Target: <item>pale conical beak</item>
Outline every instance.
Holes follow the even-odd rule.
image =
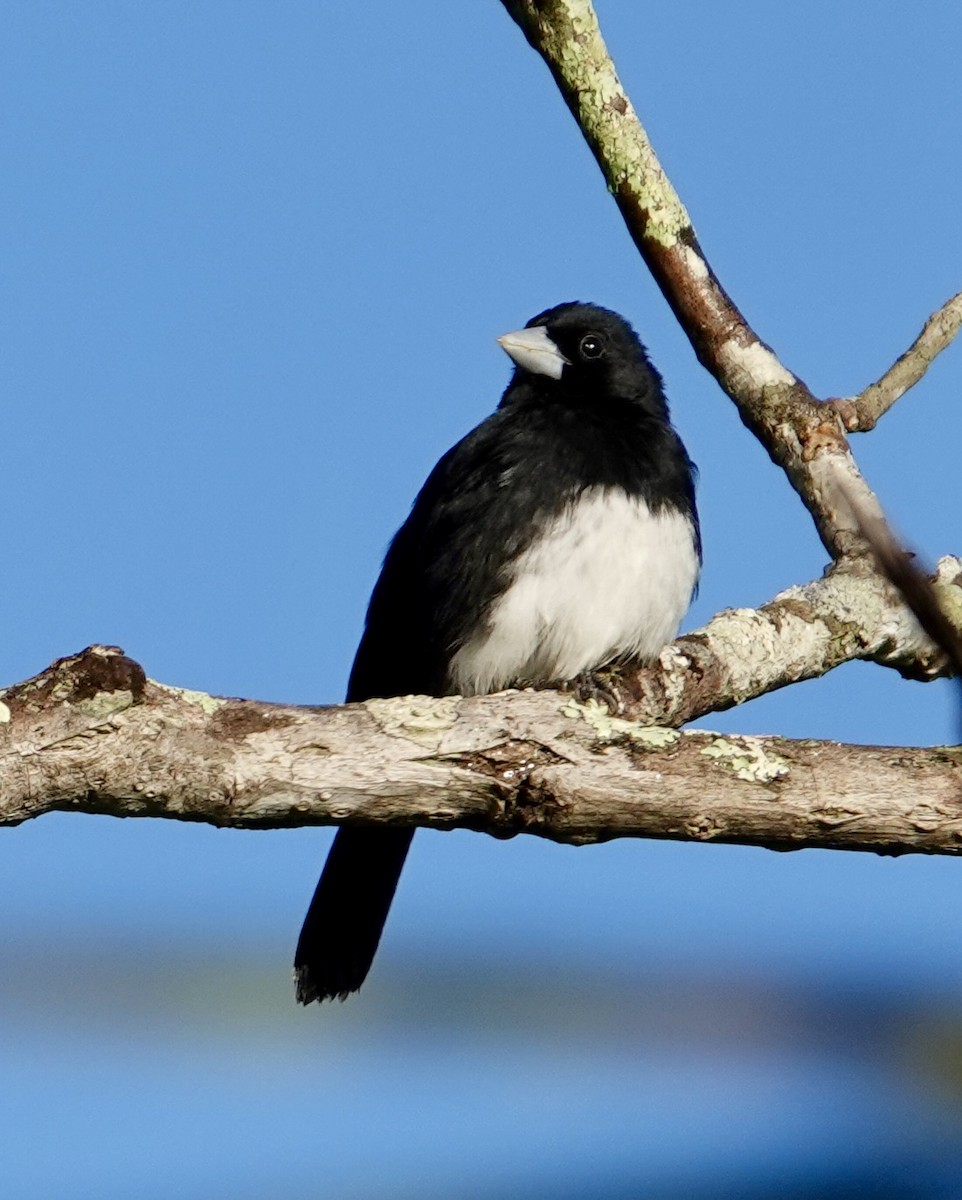
[[[560,379],[564,368],[569,362],[551,339],[544,326],[536,326],[505,334],[497,339],[498,343],[519,367],[534,374],[546,375],[556,380]]]

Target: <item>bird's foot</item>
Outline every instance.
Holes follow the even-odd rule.
[[[623,713],[628,706],[631,698],[622,681],[621,672],[617,666],[609,666],[597,670],[584,672],[562,685],[562,690],[569,691],[583,704],[591,700],[605,706],[614,716]]]

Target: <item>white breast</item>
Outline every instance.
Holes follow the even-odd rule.
[[[691,520],[675,512],[652,513],[644,500],[630,498],[620,489],[596,488],[583,492],[510,566],[509,585],[493,606],[483,629],[459,650],[451,662],[452,687],[461,694],[489,693],[519,682],[543,683],[570,679],[622,655],[652,658],[673,638],[691,599],[699,568]]]

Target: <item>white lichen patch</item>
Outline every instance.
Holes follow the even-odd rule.
[[[662,674],[662,681],[665,692],[665,702],[669,711],[677,706],[683,699],[692,664],[691,657],[670,643],[659,655],[657,662]]]
[[[754,340],[747,345],[742,345],[734,339],[730,339],[719,349],[719,358],[727,371],[752,388],[761,388],[777,385],[792,385],[796,382],[794,377],[780,362],[774,353],[760,342]]]
[[[212,715],[227,703],[226,699],[190,689],[181,688],[151,680],[150,683],[186,703],[197,706],[208,716]]]
[[[936,572],[935,585],[939,598],[940,605],[957,630],[962,630],[962,564],[956,556],[944,556],[938,560]]]
[[[564,716],[585,721],[601,741],[610,742],[628,738],[634,743],[652,750],[664,749],[676,743],[681,737],[677,730],[665,727],[642,724],[613,716],[606,706],[593,699],[581,703],[572,698],[567,701],[561,711]]]
[[[782,613],[778,625],[764,613],[753,609],[727,609],[717,614],[704,630],[713,654],[723,665],[728,677],[731,694],[737,702],[758,694],[766,683],[788,669],[790,663],[808,662],[811,657],[820,658],[819,645],[827,639],[828,632],[823,625],[816,625],[789,611]]]
[[[736,777],[749,782],[768,783],[788,774],[790,770],[788,762],[764,746],[762,739],[749,736],[729,737],[715,736],[708,745],[701,749],[701,754],[732,770]]]
[[[682,245],[680,252],[690,277],[700,282],[707,280],[709,276],[709,270],[707,264],[701,254],[692,247],[687,245]]]
[[[386,734],[411,740],[432,749],[438,749],[446,732],[455,724],[462,699],[458,696],[435,698],[420,696],[407,696],[388,699],[374,699],[366,701],[364,705]]]
[[[0,723],[9,723],[11,720],[11,710],[6,704],[0,701]]]

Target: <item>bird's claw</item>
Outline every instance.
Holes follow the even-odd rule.
[[[614,715],[620,715],[626,708],[626,699],[619,686],[620,676],[616,668],[608,667],[600,670],[583,672],[564,685],[564,690],[570,690],[582,704],[592,700],[603,705]]]

